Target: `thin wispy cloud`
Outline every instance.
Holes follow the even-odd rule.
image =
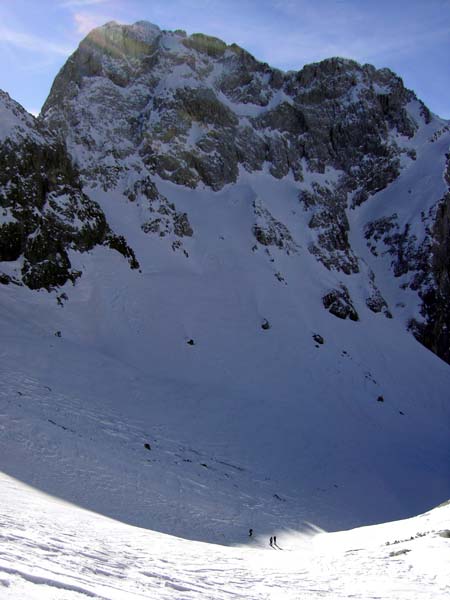
[[[361,63],[368,62],[378,67],[389,67],[403,77],[435,110],[448,115],[448,78],[443,76],[450,70],[450,0],[379,0],[372,2],[357,0],[238,0],[106,0],[41,0],[37,2],[0,0],[0,86],[12,91],[29,106],[37,106],[47,93],[57,69],[91,30],[111,20],[126,23],[148,20],[167,30],[184,29],[189,33],[200,32],[218,37],[229,43],[234,42],[252,53],[255,57],[283,70],[300,69],[303,65],[333,56],[352,58]],[[23,70],[27,70],[27,77],[23,77]]]
[[[71,53],[72,49],[67,45],[49,41],[40,37],[14,30],[4,26],[0,26],[0,44],[6,44],[14,46],[21,49],[43,54],[52,54],[62,56],[66,56]]]
[[[73,16],[74,19],[76,32],[81,35],[86,35],[93,29],[113,19],[107,16],[88,13],[75,13]]]
[[[444,27],[427,32],[407,33],[403,35],[381,37],[375,34],[371,36],[344,36],[333,39],[331,35],[319,35],[305,31],[299,32],[281,32],[276,35],[272,34],[272,45],[268,49],[266,42],[269,32],[265,30],[253,32],[251,44],[258,57],[282,68],[298,68],[299,65],[324,59],[333,56],[340,56],[354,59],[361,62],[366,61],[381,61],[386,60],[393,55],[399,57],[416,51],[417,47],[426,48],[428,44],[433,44],[440,38],[450,37],[450,28]]]
[[[345,11],[338,7],[340,3],[326,3],[329,10],[325,13],[317,9],[314,4],[300,0],[269,2],[275,12],[271,15],[277,26],[263,18],[253,20],[252,27],[247,27],[244,20],[235,19],[231,16],[226,20],[210,18],[208,22],[215,34],[227,41],[235,41],[249,50],[259,59],[283,69],[297,69],[306,63],[318,61],[333,56],[341,56],[354,59],[360,62],[390,63],[393,56],[398,60],[416,56],[418,47],[422,50],[448,38],[450,44],[450,25],[430,16],[426,20],[414,19],[393,19],[392,23],[386,23],[385,19],[372,14],[368,15],[359,9],[359,5],[347,6]]]
[[[68,8],[76,8],[92,6],[106,3],[111,0],[63,0],[60,4],[61,7]]]

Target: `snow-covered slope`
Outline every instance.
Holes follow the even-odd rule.
[[[340,598],[392,600],[446,599],[450,592],[448,578],[450,505],[409,520],[333,534],[312,532],[308,535],[274,529],[271,533],[277,535],[277,548],[269,548],[268,539],[257,535],[240,546],[230,548],[185,540],[125,525],[45,496],[2,475],[0,482],[1,553],[0,558],[0,596],[13,600],[75,600],[88,597],[110,600],[130,600],[140,598],[176,600],[186,598],[219,600],[231,597],[254,600]]]
[[[189,206],[192,227],[205,232],[204,239],[194,236],[186,248],[190,256],[166,250],[166,240],[135,235],[133,243],[141,264],[141,272],[131,271],[121,256],[99,246],[90,253],[71,254],[72,263],[84,273],[75,286],[64,286],[68,299],[59,307],[55,299],[62,291],[36,293],[8,285],[1,296],[1,323],[3,344],[1,400],[11,423],[1,439],[2,470],[53,493],[128,522],[199,539],[235,541],[253,524],[268,530],[276,524],[292,526],[307,518],[329,529],[414,514],[446,498],[450,491],[447,467],[449,446],[448,366],[416,342],[398,319],[388,319],[356,305],[362,316],[357,323],[338,319],[323,309],[320,299],[325,281],[316,278],[317,263],[307,251],[289,256],[277,248],[269,255],[250,246],[251,204],[247,197],[256,190],[269,203],[272,178],[259,175],[236,187],[213,195],[208,191],[171,190],[179,207]],[[117,197],[107,216],[129,239],[135,205],[122,205]],[[284,198],[295,207],[295,193],[285,181]],[[324,338],[323,345],[315,341],[314,335]],[[261,328],[266,318],[271,328]]]
[[[450,496],[448,465],[450,442],[449,366],[415,340],[406,324],[442,328],[428,341],[446,346],[446,261],[438,262],[439,239],[447,240],[445,214],[447,182],[444,177],[450,134],[446,123],[430,114],[392,72],[333,58],[296,73],[281,74],[239,49],[210,38],[166,32],[142,23],[127,27],[110,24],[90,34],[57,77],[42,117],[68,147],[79,204],[88,203],[89,211],[68,212],[71,238],[64,226],[42,233],[47,208],[64,208],[64,201],[44,191],[38,218],[18,241],[30,245],[40,232],[44,250],[38,257],[44,266],[64,252],[74,276],[29,288],[23,269],[28,253],[21,250],[0,262],[9,279],[0,296],[1,363],[0,410],[5,419],[0,440],[0,468],[9,475],[66,500],[128,523],[193,539],[229,543],[240,542],[250,526],[265,535],[282,527],[298,528],[305,519],[329,530],[405,517],[424,511]],[[1,197],[5,223],[20,216],[18,205],[33,205],[26,189],[12,195],[6,181]],[[89,244],[78,244],[83,215],[90,219],[93,210],[104,227]],[[424,296],[434,290],[433,314],[424,311]]]

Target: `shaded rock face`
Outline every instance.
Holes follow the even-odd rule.
[[[353,321],[358,321],[359,317],[352,303],[348,289],[343,284],[339,288],[331,290],[323,297],[323,306],[333,315],[341,319],[349,319]]]
[[[14,276],[3,273],[2,283],[23,283],[32,289],[44,288],[48,290],[64,285],[68,281],[74,282],[81,275],[80,271],[72,268],[69,251],[85,252],[100,244],[111,244],[115,238],[100,207],[83,193],[77,174],[63,144],[36,123],[15,103],[3,93],[0,98],[2,114],[5,119],[16,113],[24,127],[14,127],[6,138],[0,141],[0,209],[2,217],[0,224],[0,272],[13,264]]]
[[[299,247],[292,238],[291,234],[286,226],[274,218],[268,210],[260,203],[254,202],[253,206],[256,222],[252,229],[253,234],[259,244],[266,247],[273,246],[285,250],[286,254],[296,253]]]
[[[431,262],[428,278],[421,278],[419,291],[422,302],[422,314],[426,320],[422,323],[412,320],[410,324],[412,330],[418,340],[448,363],[450,363],[450,153],[447,157],[447,163],[445,176],[449,189],[442,199],[437,208],[434,224],[427,246],[428,251],[427,260]]]
[[[366,300],[366,305],[372,312],[377,313],[382,313],[388,318],[392,318],[392,315],[388,308],[387,302],[382,296],[379,290],[375,289],[372,293]]]
[[[406,223],[402,224],[397,213],[378,219],[367,224],[365,228],[365,236],[372,255],[386,254],[391,257],[391,266],[394,276],[402,280],[401,289],[416,291],[420,299],[420,312],[423,319],[411,318],[408,324],[409,328],[418,340],[444,360],[450,362],[450,215],[450,154],[447,155],[444,177],[449,189],[442,198],[426,212],[422,211],[421,220],[423,227],[423,234],[420,238],[411,228],[416,224]],[[378,303],[382,310],[387,309]]]
[[[324,186],[314,183],[311,191],[302,191],[299,196],[299,200],[305,211],[311,215],[308,224],[309,228],[317,232],[316,241],[309,244],[309,250],[327,269],[341,271],[347,275],[359,272],[358,260],[352,250],[348,239],[349,225],[346,213],[347,201],[347,196],[341,185]]]
[[[124,195],[132,202],[136,202],[145,207],[143,210],[146,217],[142,223],[141,228],[144,233],[157,236],[161,238],[168,236],[172,239],[172,251],[181,250],[187,257],[187,252],[183,246],[182,238],[188,238],[193,236],[194,232],[189,220],[187,213],[178,211],[173,203],[168,200],[167,197],[160,193],[150,177],[147,176],[135,182],[133,186],[124,190]]]

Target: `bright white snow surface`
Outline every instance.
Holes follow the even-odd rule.
[[[141,598],[164,600],[210,599],[219,600],[232,598],[253,600],[343,598],[388,600],[447,599],[450,594],[448,567],[450,559],[450,539],[439,535],[450,527],[450,504],[413,519],[332,534],[311,531],[309,535],[277,530],[277,548],[270,548],[267,538],[256,537],[237,547],[228,547],[185,540],[120,523],[45,495],[6,476],[0,476],[0,597],[10,600],[75,600],[87,597],[104,600],[129,600]]]

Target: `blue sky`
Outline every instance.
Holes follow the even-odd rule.
[[[332,56],[342,56],[394,70],[436,114],[450,119],[450,0],[0,0],[0,87],[31,111],[37,113],[48,94],[55,75],[89,30],[112,19],[127,24],[140,20],[149,20],[164,29],[185,29],[188,33],[201,32],[219,37],[228,43],[234,42],[247,49],[257,58],[284,70],[301,68],[304,64]]]

